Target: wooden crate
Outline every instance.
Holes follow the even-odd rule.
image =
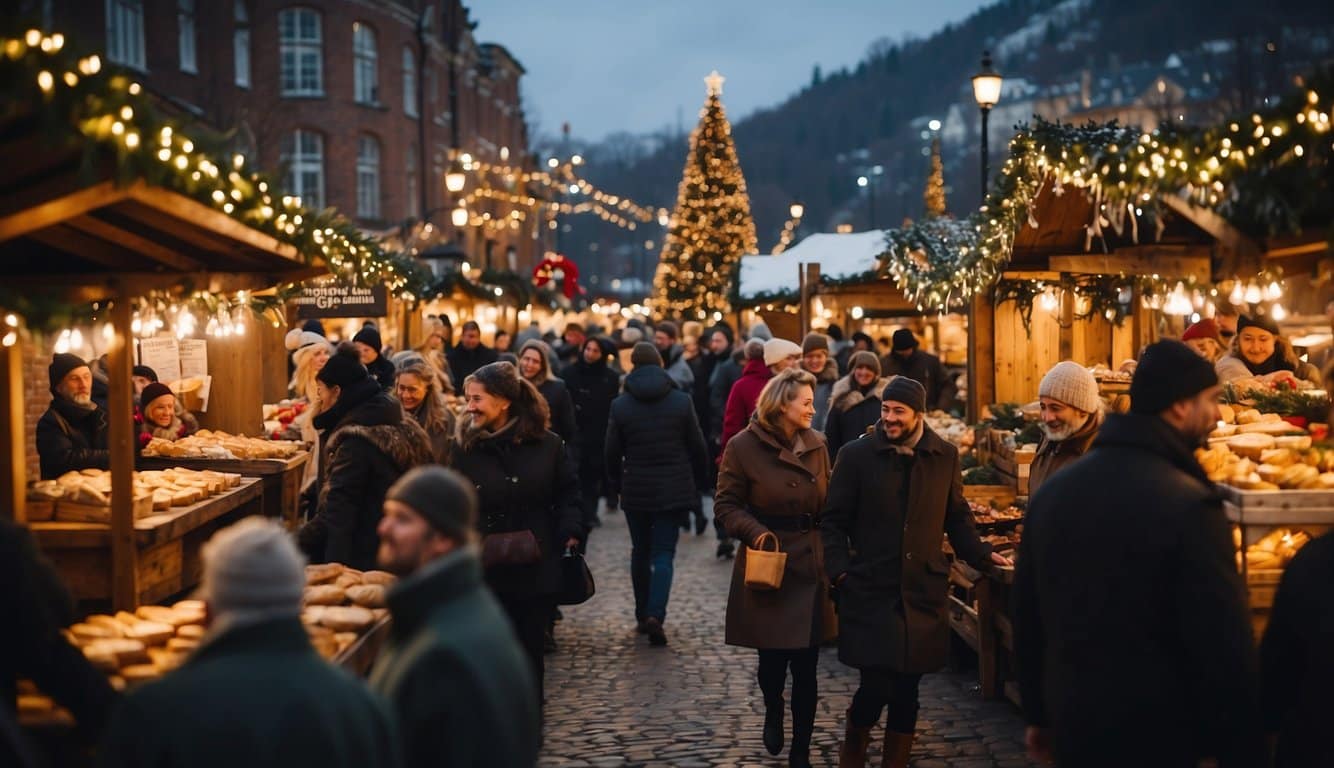
[[[1016,488],[1010,485],[975,485],[963,484],[963,496],[967,500],[983,504],[998,505],[1002,508],[1010,506],[1016,500]]]
[[[997,656],[999,649],[996,641],[995,626],[995,607],[991,592],[991,585],[984,575],[957,559],[952,562],[949,576],[948,617],[951,630],[977,655],[979,684],[984,697],[995,698],[1000,694],[997,674]]]

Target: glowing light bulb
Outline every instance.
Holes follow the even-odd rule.
[[[1234,286],[1228,298],[1229,302],[1234,305],[1239,305],[1243,303],[1245,299],[1244,289],[1240,281],[1234,281]]]
[[[1244,298],[1245,302],[1251,304],[1260,303],[1263,299],[1263,295],[1260,288],[1254,282],[1250,282],[1245,291]]]
[[[1271,281],[1271,283],[1266,287],[1265,298],[1271,301],[1275,301],[1282,297],[1282,288],[1277,281]]]
[[[1279,322],[1283,321],[1287,316],[1287,312],[1281,304],[1276,303],[1272,305],[1269,315],[1274,321]]]

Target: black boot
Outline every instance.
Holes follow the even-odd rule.
[[[776,698],[765,697],[765,718],[763,730],[763,742],[766,749],[771,755],[777,755],[782,751],[784,744],[784,730],[783,726],[784,714],[784,699],[780,696]]]
[[[719,542],[716,552],[717,558],[721,560],[733,560],[735,547],[729,538]]]
[[[809,751],[814,728],[814,723],[816,708],[813,701],[809,704],[803,705],[798,702],[798,697],[794,691],[792,705],[793,729],[791,745],[789,751],[789,768],[810,768]]]

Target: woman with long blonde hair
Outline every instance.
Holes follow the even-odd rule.
[[[294,365],[294,373],[288,387],[296,398],[307,400],[308,406],[305,411],[295,419],[293,424],[300,432],[300,439],[311,445],[310,457],[303,472],[302,491],[313,485],[319,473],[319,432],[311,423],[319,401],[316,376],[328,361],[333,352],[333,345],[324,337],[315,333],[294,328],[285,338],[285,346],[291,352]]]

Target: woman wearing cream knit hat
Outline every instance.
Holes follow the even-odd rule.
[[[1030,468],[1029,491],[1030,497],[1044,481],[1058,470],[1082,456],[1089,448],[1103,421],[1103,405],[1097,382],[1090,371],[1073,361],[1063,361],[1054,366],[1043,378],[1039,387],[1039,401],[1044,437]]]

